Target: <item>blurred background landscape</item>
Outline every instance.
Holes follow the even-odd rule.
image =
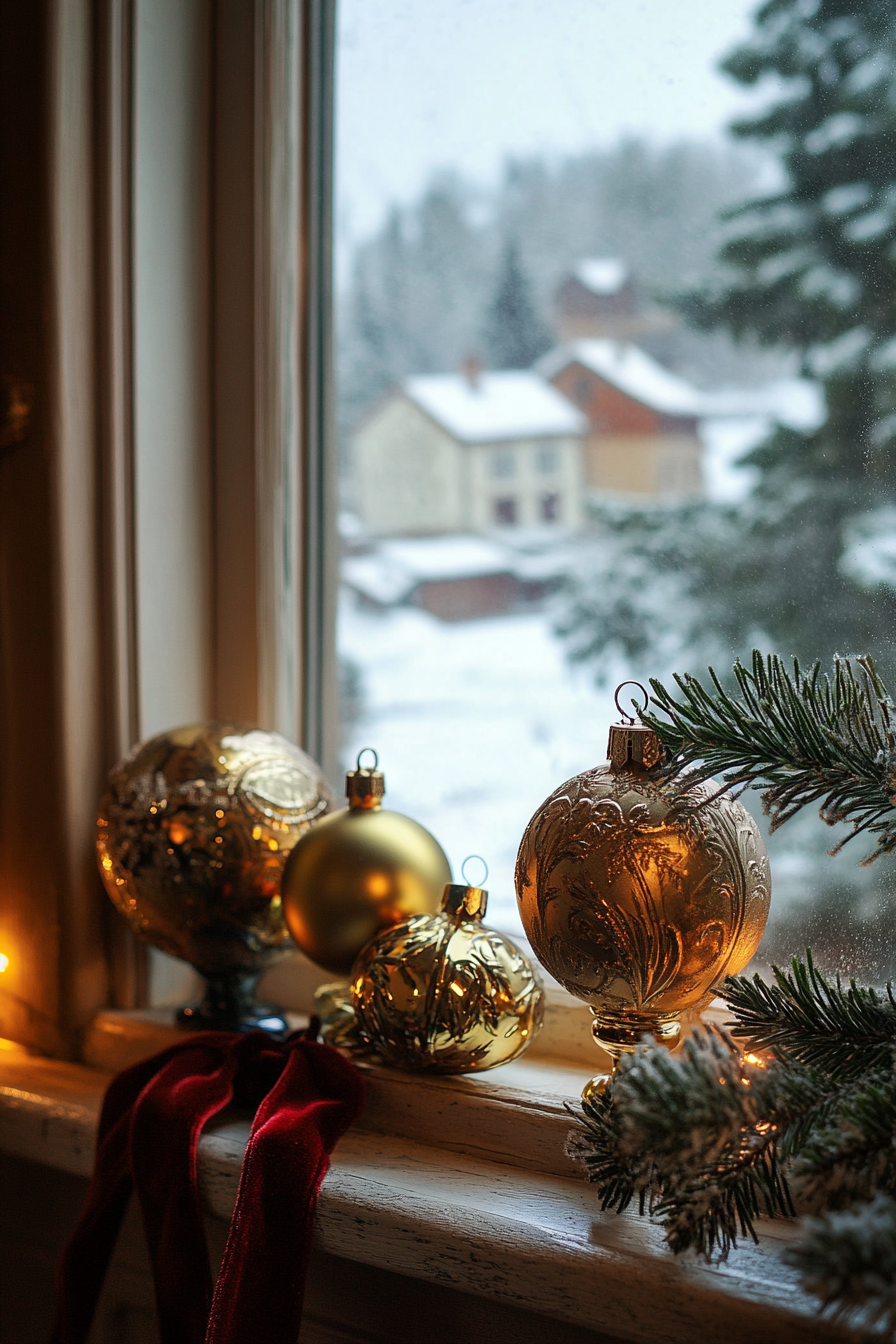
[[[885,3],[773,0],[766,4],[603,0],[491,0],[485,5],[456,0],[341,0],[337,117],[338,392],[343,560],[339,631],[345,764],[366,744],[379,750],[392,806],[416,816],[441,839],[456,872],[468,852],[487,857],[494,924],[518,929],[511,874],[518,840],[532,811],[562,780],[604,759],[616,683],[728,667],[755,646],[808,660],[869,650],[893,684],[896,580],[896,94],[896,21]],[[772,836],[773,914],[759,960],[765,964],[811,945],[825,967],[873,978],[893,974],[896,922],[891,862],[861,868],[861,838],[833,859],[825,852],[842,836],[803,815]]]

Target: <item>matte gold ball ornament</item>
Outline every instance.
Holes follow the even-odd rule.
[[[437,912],[444,885],[451,880],[450,866],[442,848],[428,830],[407,816],[381,807],[386,786],[376,753],[370,747],[358,754],[356,768],[345,775],[348,808],[325,818],[295,846],[283,871],[282,892],[286,921],[295,943],[312,961],[334,974],[348,975],[360,950],[382,929],[412,915]],[[372,768],[362,767],[361,761],[368,751],[375,759]]]
[[[254,986],[263,970],[292,949],[281,905],[280,882],[284,861],[295,844],[333,805],[332,794],[317,764],[301,750],[276,733],[225,723],[190,725],[162,733],[135,747],[110,773],[108,789],[100,804],[97,826],[97,860],[108,895],[141,939],[191,964],[208,979],[205,1003],[182,1011],[183,1026],[246,1029],[261,1022],[282,1030],[286,1023],[275,1012],[254,1003]]]
[[[568,991],[593,1007],[593,1036],[616,1060],[648,1034],[674,1048],[681,1035],[681,1013],[706,1006],[722,978],[742,970],[762,938],[770,903],[770,878],[766,848],[756,823],[742,805],[713,782],[693,785],[662,775],[662,748],[654,731],[623,713],[616,691],[616,705],[626,722],[610,727],[607,765],[584,772],[559,787],[532,816],[522,839],[516,864],[516,890],[523,926],[539,961]]]
[[[381,932],[361,953],[353,969],[350,990],[359,1036],[386,1064],[405,1069],[453,1074],[486,1071],[517,1057],[530,1046],[542,1025],[544,996],[537,972],[511,940],[481,924],[487,905],[487,891],[480,887],[447,883],[439,914],[415,916]]]

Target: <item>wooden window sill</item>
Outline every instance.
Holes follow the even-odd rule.
[[[369,1103],[363,1121],[341,1141],[322,1189],[316,1218],[318,1247],[341,1258],[460,1290],[623,1339],[653,1344],[691,1344],[698,1339],[725,1339],[727,1344],[821,1344],[853,1338],[847,1329],[818,1317],[815,1300],[801,1290],[796,1275],[780,1262],[780,1249],[795,1233],[788,1223],[765,1223],[760,1246],[744,1245],[724,1265],[710,1266],[692,1257],[675,1259],[665,1247],[660,1229],[637,1216],[602,1214],[594,1191],[581,1181],[563,1155],[563,1139],[570,1124],[562,1102],[580,1090],[583,1067],[537,1060],[508,1065],[494,1074],[455,1079],[425,1079],[378,1069],[367,1069]],[[99,1110],[109,1071],[41,1059],[11,1046],[0,1050],[0,1151],[78,1176],[90,1173]],[[199,1148],[200,1176],[208,1213],[223,1220],[230,1216],[249,1127],[248,1118],[226,1117],[206,1130]],[[158,1049],[159,1015],[110,1016],[99,1029],[123,1047]]]

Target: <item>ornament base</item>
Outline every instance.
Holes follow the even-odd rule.
[[[612,1072],[594,1075],[584,1087],[581,1097],[586,1101],[605,1092],[618,1071],[618,1062],[623,1055],[633,1053],[646,1036],[674,1051],[680,1043],[682,1027],[678,1014],[649,1014],[630,1012],[599,1013],[595,1011],[593,1015],[592,1034],[596,1042],[612,1057]]]
[[[176,1020],[177,1026],[186,1031],[199,1031],[212,1030],[245,1033],[258,1028],[274,1036],[284,1036],[289,1030],[289,1025],[278,1007],[257,1002],[255,995],[260,973],[231,970],[207,976],[204,996],[200,1004],[186,1005],[177,1011]]]
[[[592,1038],[616,1060],[623,1054],[633,1052],[646,1036],[652,1037],[658,1044],[663,1044],[672,1050],[677,1046],[681,1032],[680,1013],[652,1014],[629,1011],[603,1012],[593,1011]]]

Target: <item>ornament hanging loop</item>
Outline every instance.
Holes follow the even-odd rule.
[[[623,688],[629,685],[634,685],[640,690],[644,697],[644,703],[641,707],[642,712],[646,708],[649,702],[649,696],[645,687],[640,682],[630,679],[619,684],[616,689],[614,696],[614,702],[618,711],[623,719],[627,721],[629,725],[634,725],[636,721],[634,717],[622,707],[619,701],[619,695]]]
[[[377,771],[379,765],[378,754],[374,748],[370,747],[365,747],[360,750],[356,759],[356,770],[363,770],[371,773]],[[363,755],[369,753],[374,757],[372,766],[362,767],[361,762]]]
[[[466,857],[461,866],[461,873],[464,883],[472,887],[484,888],[488,879],[489,869],[487,862],[480,855],[472,854]],[[473,883],[467,874],[466,869],[469,863],[475,860],[482,864],[484,871],[478,883]]]

